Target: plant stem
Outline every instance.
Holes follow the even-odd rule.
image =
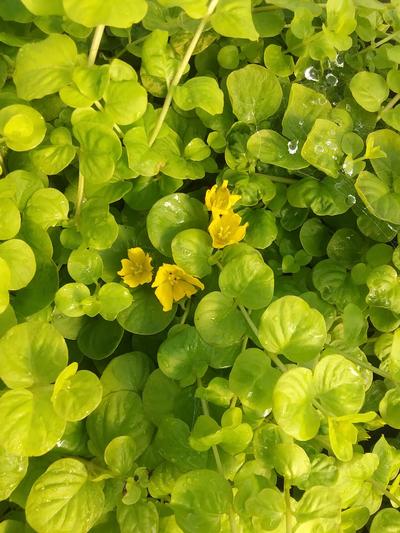
[[[292,533],[292,514],[290,500],[290,492],[291,486],[289,482],[288,482],[286,478],[284,478],[284,489],[285,503],[286,525],[286,533]]]
[[[224,473],[222,464],[217,446],[213,445],[211,448],[213,453],[218,472],[225,478],[225,474]],[[230,508],[229,516],[230,524],[232,533],[238,533],[233,512]],[[203,398],[200,398],[201,404],[204,415],[210,416],[210,414],[207,401]],[[201,387],[203,386],[201,378],[197,378],[197,386]]]
[[[184,312],[180,319],[179,324],[183,324],[185,323],[187,318],[190,311],[191,304],[190,300],[187,300],[184,310]]]
[[[100,25],[96,27],[93,37],[88,57],[88,67],[92,66],[95,63],[101,40],[105,29],[105,25]],[[79,220],[80,213],[83,200],[84,196],[85,180],[84,176],[81,171],[79,171],[78,184],[76,200],[75,205],[75,216],[76,220]]]
[[[378,368],[367,362],[362,361],[352,356],[347,354],[343,354],[344,357],[355,364],[368,370],[382,377],[391,381],[396,384],[400,384],[400,381],[395,379],[395,378],[388,373]]]
[[[377,118],[377,122],[379,120],[384,112],[389,110],[391,109],[399,102],[400,98],[400,94],[396,94],[388,103],[379,113]]]
[[[239,304],[239,308],[250,328],[258,340],[258,331],[256,325],[255,325],[245,307]],[[287,367],[281,362],[276,354],[273,354],[269,352],[265,351],[265,352],[282,372],[286,372],[287,371]]]
[[[369,480],[374,487],[380,492],[393,502],[398,506],[400,507],[400,499],[389,491],[384,485],[378,482],[373,479]]]
[[[92,66],[95,63],[100,44],[105,29],[105,25],[100,25],[96,27],[90,49],[88,59],[88,66]]]
[[[256,176],[262,176],[267,178],[275,182],[287,184],[297,183],[298,181],[297,179],[286,177],[277,176],[266,174],[260,173],[256,173]]]
[[[218,4],[219,0],[211,0],[206,14],[200,23],[197,29],[175,74],[168,89],[168,92],[166,97],[155,127],[151,135],[149,142],[150,147],[153,145],[161,129],[167,115],[170,106],[172,102],[173,94],[181,79],[194,51],[204,29],[211,16]]]

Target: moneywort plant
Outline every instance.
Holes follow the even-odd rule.
[[[400,248],[397,242],[400,222],[400,1],[342,0],[0,0],[0,533],[81,533],[339,533],[400,531]]]

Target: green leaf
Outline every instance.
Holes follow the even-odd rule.
[[[228,37],[232,37],[253,40],[251,41],[256,41],[259,36],[252,19],[252,9],[251,0],[220,0],[213,15],[211,17],[211,23],[214,30],[221,35]]]
[[[56,92],[70,82],[72,77],[72,72],[78,58],[77,49],[74,41],[68,36],[64,34],[51,34],[44,40],[37,42],[29,43],[21,47],[17,56],[14,74],[14,80],[17,90],[18,96],[26,100],[36,99]]]
[[[18,152],[30,150],[39,145],[45,137],[46,129],[46,124],[41,114],[34,109],[28,106],[19,104],[4,107],[0,112],[0,133],[4,138],[6,145],[11,149]]]
[[[302,142],[307,136],[315,122],[319,118],[327,118],[331,109],[331,105],[325,96],[321,93],[315,91],[303,85],[293,83],[291,86],[288,104],[282,120],[282,132],[284,136],[294,141]]]
[[[208,113],[214,115],[223,113],[224,101],[224,95],[218,85],[217,81],[211,77],[199,76],[190,79],[181,85],[177,86],[173,94],[173,99],[176,105],[184,111],[188,111],[197,108],[202,109]]]
[[[146,533],[158,533],[159,517],[157,509],[155,505],[152,501],[140,501],[133,505],[124,505],[122,504],[117,506],[117,518],[120,530],[121,533],[141,533],[142,531],[146,531]]]
[[[273,413],[276,420],[279,425],[284,431],[298,440],[305,441],[312,439],[318,432],[320,424],[320,418],[318,413],[314,408],[312,404],[315,394],[312,373],[309,369],[299,367],[291,369],[280,377],[273,391]]]
[[[356,101],[361,107],[370,112],[378,112],[382,103],[388,98],[389,90],[385,78],[374,72],[370,72],[362,71],[355,74],[351,80],[349,85],[351,93]]]
[[[145,112],[147,107],[147,91],[135,80],[123,80],[121,81],[111,81],[108,87],[104,97],[106,103],[105,110],[106,114],[110,116],[113,121],[118,124],[125,125],[135,122],[141,118]]]
[[[400,428],[400,422],[399,411],[398,407],[400,402],[400,389],[397,387],[388,390],[385,395],[382,399],[379,404],[379,411],[384,421],[390,426],[396,428]]]
[[[245,503],[245,510],[251,515],[253,525],[258,525],[266,531],[279,529],[285,517],[285,504],[283,494],[278,490],[270,488],[264,488],[259,493],[248,498]]]
[[[311,208],[314,213],[319,216],[334,216],[347,212],[354,201],[354,197],[349,190],[347,194],[347,186],[340,182],[340,178],[335,179],[327,177],[320,181],[314,178],[306,177],[289,186],[287,193],[288,202],[294,207],[303,208]],[[343,195],[341,191],[342,187],[346,191]]]
[[[357,368],[357,366],[340,355],[328,355],[320,360],[314,368],[314,378],[315,390],[319,401],[324,408],[330,413],[335,416],[349,415],[359,412],[364,403],[365,391],[364,377]]]
[[[129,290],[118,283],[107,283],[102,286],[97,294],[97,299],[100,306],[99,313],[106,320],[111,321],[116,319],[119,313],[130,306],[133,298]]]
[[[136,445],[136,451],[135,458],[141,455],[150,443],[152,436],[152,426],[145,416],[141,399],[135,392],[123,390],[110,393],[104,397],[100,405],[87,417],[87,430],[89,438],[89,448],[91,452],[98,457],[102,458],[107,445],[115,438],[121,436],[130,436],[134,441]]]
[[[87,286],[81,283],[67,283],[58,290],[55,296],[55,302],[57,309],[67,317],[78,317],[83,316],[87,311],[90,315],[91,308],[96,307],[96,302],[90,295],[90,291]]]
[[[172,257],[171,244],[175,236],[183,230],[195,228],[197,229],[206,230],[208,225],[208,215],[205,206],[197,200],[182,193],[176,193],[164,197],[154,204],[147,216],[147,229],[150,240],[154,247],[163,254]]]
[[[79,225],[79,229],[83,239],[83,243],[88,247],[98,250],[104,250],[110,248],[117,238],[119,229],[117,224],[113,216],[109,211],[109,205],[101,198],[92,198],[83,204],[80,216]]]
[[[240,256],[228,262],[221,271],[219,278],[219,285],[222,293],[227,296],[234,298],[239,304],[251,309],[258,309],[266,307],[272,299],[274,288],[274,277],[272,269],[267,265],[257,255],[248,255]]]
[[[186,386],[195,382],[198,377],[202,377],[205,373],[208,367],[209,355],[205,344],[197,331],[193,326],[185,325],[177,325],[169,330],[167,339],[163,341],[158,350],[157,357],[159,367],[165,375],[172,379],[179,380],[182,386]]]
[[[327,228],[319,218],[310,218],[301,226],[299,237],[304,250],[310,255],[314,257],[320,257],[325,255],[326,247],[330,237],[330,233],[328,227]]]
[[[41,16],[58,15],[63,15],[64,13],[62,4],[62,0],[22,0],[22,2],[33,14]]]
[[[74,281],[88,285],[97,282],[101,276],[103,271],[103,263],[101,257],[97,251],[84,248],[78,248],[80,249],[73,250],[69,256],[67,266],[68,272]]]
[[[128,436],[120,436],[112,440],[106,447],[104,455],[104,459],[107,465],[116,473],[125,477],[131,474],[135,467],[134,458],[136,455],[136,446],[134,440]]]
[[[341,165],[341,161],[343,154],[341,147],[341,140],[343,133],[343,129],[334,122],[324,119],[318,118],[309,133],[301,151],[301,156],[309,163],[329,176],[334,178],[338,176]]]
[[[102,396],[102,387],[100,382],[95,374],[87,370],[82,370],[77,372],[78,367],[78,363],[72,363],[59,374],[55,382],[53,393],[51,399],[55,410],[58,415],[68,421],[78,421],[87,417],[100,403]]]
[[[219,292],[211,292],[202,298],[196,309],[194,318],[196,328],[205,342],[213,346],[222,347],[231,346],[238,343],[242,339],[246,332],[246,322],[237,307],[235,301]]]
[[[78,23],[88,27],[92,27],[100,25],[113,26],[119,28],[127,28],[143,19],[147,11],[147,2],[144,0],[118,0],[111,5],[105,3],[100,0],[87,0],[84,5],[78,0],[63,0],[64,10],[69,18]]]
[[[348,420],[344,420],[328,417],[329,439],[334,455],[341,461],[346,462],[351,460],[353,456],[353,445],[357,443],[357,437],[358,433],[356,427]]]
[[[53,448],[62,436],[65,428],[66,422],[55,413],[51,401],[51,387],[38,387],[32,391],[20,388],[5,392],[0,398],[0,414],[2,422],[0,429],[0,439],[5,450],[12,455],[25,456],[39,456],[45,454]]]
[[[166,7],[171,7],[178,6],[182,8],[190,17],[195,19],[204,17],[207,11],[207,0],[159,0],[159,4]]]
[[[266,416],[272,407],[272,394],[276,383],[280,375],[279,371],[271,366],[271,362],[267,355],[260,350],[253,347],[242,352],[236,359],[229,377],[229,386],[231,390],[240,400],[243,406],[256,412],[258,416]]]
[[[274,214],[269,210],[261,208],[255,208],[253,209],[246,209],[240,212],[243,223],[248,222],[249,226],[246,231],[245,242],[249,245],[255,248],[264,249],[270,246],[277,237],[278,231]]]
[[[152,335],[164,330],[173,319],[176,313],[177,307],[175,304],[171,311],[164,312],[158,300],[155,296],[153,291],[150,287],[145,286],[141,287],[137,287],[132,294],[133,298],[132,304],[118,315],[117,319],[120,325],[127,331],[140,335]]]
[[[35,191],[28,201],[24,213],[27,217],[45,229],[58,225],[65,221],[68,217],[69,205],[67,198],[58,189],[52,188],[46,188]]]
[[[109,321],[99,317],[89,319],[84,326],[80,329],[77,340],[79,349],[88,357],[92,359],[98,360],[106,358],[114,352],[120,343],[124,332],[122,328],[117,321]]]
[[[102,485],[89,480],[89,474],[83,463],[76,459],[69,458],[58,460],[51,464],[44,474],[39,477],[33,485],[28,498],[26,508],[27,521],[34,529],[40,533],[51,531],[55,533],[61,533],[69,530],[81,533],[87,533],[102,514],[105,501]]]
[[[31,321],[19,324],[8,330],[0,340],[0,376],[7,386],[15,389],[32,387],[34,385],[45,385],[54,381],[61,370],[66,366],[68,359],[67,347],[63,338],[52,325],[44,322]]]
[[[171,243],[171,249],[174,262],[186,272],[191,275],[201,278],[210,274],[212,270],[209,261],[213,251],[211,238],[209,234],[202,230],[198,229],[187,229],[177,234],[173,239]]]
[[[0,240],[5,240],[13,238],[18,232],[20,228],[21,222],[21,218],[20,213],[17,206],[14,201],[7,198],[0,198]]]
[[[113,175],[117,161],[121,156],[122,151],[121,144],[117,135],[110,129],[106,126],[80,120],[73,128],[73,132],[80,144],[80,152],[79,156],[80,164],[80,170],[86,179],[91,183],[98,184],[110,181]]]
[[[271,304],[261,317],[259,329],[259,338],[265,349],[271,352],[284,355],[294,362],[306,362],[318,355],[326,341],[326,327],[324,318],[317,310],[313,309],[301,298],[294,296],[284,296]]]
[[[269,117],[276,113],[280,106],[282,98],[282,90],[279,82],[274,74],[264,67],[257,65],[249,65],[230,74],[227,79],[227,85],[229,96],[235,116],[241,121],[251,124],[259,124],[264,121]]]
[[[275,75],[282,77],[290,76],[293,72],[294,68],[294,62],[292,56],[284,54],[281,47],[275,44],[270,44],[265,48],[264,53],[264,60],[265,66],[271,70]]]
[[[272,130],[259,130],[248,138],[247,148],[252,155],[264,163],[292,170],[304,168],[308,166],[307,162],[303,158],[298,151],[298,146],[289,141],[278,133]]]
[[[211,470],[194,470],[183,475],[179,478],[173,489],[171,499],[171,505],[175,512],[176,519],[179,526],[185,531],[197,532],[206,531],[210,533],[217,533],[220,531],[222,515],[228,513],[231,504],[232,494],[229,484],[219,473]]]
[[[309,489],[305,492],[300,500],[296,509],[296,517],[298,521],[302,523],[315,519],[339,519],[340,515],[341,505],[339,493],[334,490],[331,487],[315,486]]]
[[[0,501],[6,500],[20,483],[25,476],[28,466],[28,458],[7,454],[1,446],[0,448],[0,469],[2,473],[0,480]]]
[[[147,379],[150,373],[150,358],[142,352],[135,351],[120,355],[112,359],[103,372],[100,379],[103,389],[104,397],[111,392],[121,390],[131,390],[135,392],[141,392],[145,385]]]
[[[395,509],[391,508],[383,509],[376,514],[371,524],[370,533],[396,533],[396,531],[400,526],[400,512]]]
[[[304,449],[293,443],[280,443],[274,448],[273,459],[274,467],[279,474],[293,484],[296,484],[297,479],[307,475],[311,469],[310,461]]]

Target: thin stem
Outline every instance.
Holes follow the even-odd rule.
[[[180,319],[179,324],[184,324],[186,321],[190,311],[191,304],[190,300],[187,300],[184,310],[184,312]]]
[[[397,31],[376,42],[372,43],[367,47],[360,51],[360,53],[363,53],[369,50],[375,49],[398,36],[400,33],[400,31]]]
[[[76,220],[79,220],[80,213],[84,195],[84,190],[85,180],[83,174],[79,172],[77,193],[75,207],[75,216]]]
[[[284,479],[284,488],[285,504],[286,526],[286,533],[292,533],[292,515],[290,499],[290,492],[291,486],[287,479],[285,477]]]
[[[396,496],[386,489],[384,485],[378,482],[373,479],[372,479],[370,480],[369,480],[374,487],[380,492],[393,502],[398,506],[400,507],[400,499]]]
[[[297,179],[286,177],[276,176],[267,174],[257,173],[256,172],[256,176],[262,176],[267,178],[275,182],[287,184],[297,183],[298,181]]]
[[[88,66],[92,66],[95,63],[101,40],[105,29],[105,25],[100,25],[96,27],[96,28],[94,33],[88,58]],[[80,213],[83,200],[84,196],[85,180],[84,176],[80,170],[79,175],[77,193],[75,207],[75,214],[76,220],[79,220]]]
[[[358,359],[348,354],[343,354],[345,358],[354,363],[354,364],[364,368],[382,377],[391,381],[396,384],[400,384],[400,381],[396,379],[387,372],[380,369],[367,362]]]
[[[250,328],[258,340],[258,331],[256,325],[255,325],[245,307],[241,305],[238,306],[242,314]],[[265,352],[282,372],[286,372],[287,371],[287,367],[280,361],[276,354],[273,354],[269,352],[265,351]]]
[[[218,4],[219,0],[211,0],[206,14],[199,24],[190,44],[172,80],[160,114],[149,141],[150,148],[154,143],[161,129],[167,115],[170,106],[172,102],[173,94],[176,87],[179,83],[182,77],[204,29],[208,21]]]
[[[396,94],[388,103],[383,109],[383,110],[379,112],[377,119],[378,120],[380,119],[384,112],[385,112],[391,109],[399,102],[400,98],[400,94]]]
[[[95,63],[100,44],[105,29],[105,25],[100,25],[98,26],[97,26],[94,33],[92,42],[88,57],[88,66],[92,66]]]
[[[218,449],[216,445],[211,446],[218,472],[225,478],[223,467],[220,457]],[[232,509],[230,509],[229,516],[230,524],[232,533],[238,533],[235,521],[234,514]],[[203,398],[200,398],[201,404],[204,415],[210,416],[210,414],[207,401]],[[203,386],[201,378],[197,378],[197,385],[199,388]]]

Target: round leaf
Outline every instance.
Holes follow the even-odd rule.
[[[370,112],[375,112],[379,111],[381,105],[387,98],[389,94],[389,90],[385,78],[378,74],[373,72],[361,71],[363,72],[357,72],[350,81],[350,90],[354,98],[359,105]]]
[[[237,307],[235,301],[219,292],[211,292],[201,299],[196,309],[194,318],[196,328],[205,342],[213,346],[222,347],[231,346],[238,343],[246,333],[246,322]]]
[[[187,195],[182,193],[176,193],[164,197],[154,204],[147,217],[147,229],[150,240],[154,247],[163,254],[171,257],[171,244],[174,237],[183,230],[195,228],[206,230],[208,223],[208,217],[206,207],[195,199],[191,198]]]
[[[127,28],[143,19],[147,11],[147,3],[143,0],[116,0],[112,4],[106,3],[101,0],[88,0],[83,3],[79,0],[63,0],[63,7],[68,17],[74,21],[85,26],[92,27],[100,25],[113,26],[119,28]]]
[[[204,231],[199,229],[187,229],[177,234],[173,239],[171,245],[172,256],[175,263],[189,274],[201,278],[211,273],[212,269],[208,261],[212,254],[213,249],[211,243],[212,241],[210,235]]]
[[[299,367],[290,370],[280,377],[273,391],[273,413],[276,420],[279,425],[284,431],[298,440],[304,441],[312,439],[318,432],[320,421],[319,414],[314,408],[312,404],[315,394],[312,373],[309,369]]]
[[[317,310],[313,309],[301,298],[294,296],[285,296],[272,303],[262,315],[259,328],[259,339],[266,350],[278,354],[283,354],[293,362],[306,362],[316,357],[321,350],[326,340],[326,327],[324,318]]]
[[[23,479],[27,471],[28,465],[28,457],[21,457],[7,454],[1,446],[0,448],[0,469],[1,473],[0,480],[0,501],[6,500]]]
[[[132,293],[133,299],[132,304],[118,315],[118,322],[127,331],[140,335],[152,335],[165,329],[175,316],[177,305],[173,306],[172,310],[168,312],[164,312],[152,289],[149,287],[139,287]]]
[[[26,515],[28,523],[39,533],[45,533],[50,531],[54,533],[64,533],[69,530],[78,533],[87,533],[102,514],[105,500],[101,484],[91,481],[87,470],[83,463],[76,459],[68,458],[58,460],[51,464],[44,474],[39,477],[33,485],[28,497],[26,508]]]
[[[382,417],[385,422],[390,426],[397,429],[400,429],[400,415],[399,411],[400,397],[400,389],[397,387],[388,390],[385,395],[380,402],[379,406],[379,410]]]
[[[15,151],[25,151],[33,149],[42,142],[46,132],[46,127],[45,122],[42,116],[37,110],[25,105],[17,104],[3,108],[0,112],[0,133],[4,138],[5,142],[9,148]]]
[[[67,198],[59,190],[52,188],[45,188],[37,191],[31,196],[27,203],[24,213],[25,215],[46,230],[50,227],[59,225],[68,218],[69,204]]]
[[[0,440],[6,451],[11,454],[21,456],[40,456],[51,450],[63,435],[65,428],[66,422],[55,413],[51,401],[51,387],[41,387],[32,391],[24,389],[11,390],[4,393],[0,398],[0,415],[2,422],[0,426]]]
[[[127,353],[113,358],[104,370],[101,376],[101,381],[104,397],[111,392],[121,390],[131,390],[135,392],[141,392],[150,373],[150,358],[144,353],[136,351]]]
[[[400,513],[398,510],[391,508],[381,509],[381,511],[375,515],[373,520],[371,524],[370,533],[397,533],[400,527]]]
[[[21,220],[20,213],[16,204],[11,200],[7,198],[0,198],[0,240],[7,240],[12,238],[18,233],[21,224]]]
[[[219,276],[219,285],[222,293],[235,299],[240,304],[250,309],[258,309],[266,307],[272,299],[274,287],[274,277],[272,269],[267,265],[258,256],[251,254],[247,254],[236,258],[226,264]]]
[[[96,317],[91,319],[80,329],[77,340],[79,349],[88,357],[92,359],[99,360],[106,358],[113,353],[121,341],[124,332],[121,326],[115,321],[108,321],[100,317]]]
[[[134,458],[136,455],[136,446],[134,440],[128,436],[115,437],[107,446],[104,455],[104,459],[107,465],[115,472],[119,475],[127,476],[131,473],[135,465]]]
[[[88,249],[77,249],[72,251],[68,259],[67,268],[68,268],[68,272],[74,281],[88,285],[97,282],[98,278],[101,277],[103,269],[103,263],[101,257],[97,251]]]
[[[72,363],[61,372],[56,381],[51,399],[55,410],[58,415],[68,421],[78,421],[88,416],[100,403],[102,396],[102,387],[100,382],[96,375],[88,370],[84,370],[77,372],[78,367],[77,363]]]
[[[9,289],[12,290],[18,290],[27,286],[33,278],[36,272],[36,263],[35,256],[30,246],[25,241],[18,239],[12,239],[0,244],[0,258],[6,261],[11,273],[11,277]]]
[[[18,324],[9,329],[0,340],[0,377],[9,388],[27,388],[36,385],[48,384],[54,381],[67,364],[68,360],[68,353],[66,344],[63,338],[51,324],[36,321]]]
[[[146,110],[147,106],[147,92],[136,80],[124,80],[116,82],[110,82],[104,97],[106,104],[105,111],[112,119],[116,124],[127,125],[137,121],[142,117]]]

